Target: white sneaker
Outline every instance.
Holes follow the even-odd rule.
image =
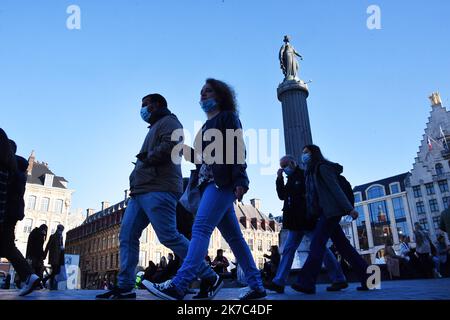
[[[27,280],[24,284],[22,288],[19,293],[19,296],[24,296],[32,292],[39,284],[41,280],[36,274],[31,274]]]

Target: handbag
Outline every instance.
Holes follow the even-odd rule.
[[[192,170],[187,186],[183,194],[179,200],[179,202],[187,211],[191,213],[195,216],[197,212],[200,202],[202,194],[196,183],[198,180],[198,175],[197,170]]]

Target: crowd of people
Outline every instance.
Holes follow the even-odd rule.
[[[287,155],[280,159],[280,167],[275,184],[278,196],[283,202],[283,227],[289,231],[280,256],[279,247],[273,246],[262,271],[258,270],[251,252],[242,234],[234,209],[233,203],[242,199],[249,189],[250,182],[245,161],[245,145],[234,91],[227,83],[211,78],[206,80],[200,92],[200,105],[207,118],[195,139],[193,148],[184,144],[182,125],[175,114],[169,110],[167,101],[162,95],[155,93],[143,97],[139,110],[140,116],[150,127],[136,159],[135,166],[130,176],[130,196],[121,225],[119,237],[120,249],[120,266],[116,286],[106,285],[107,291],[96,296],[97,299],[135,299],[136,269],[139,258],[139,239],[143,230],[151,224],[160,242],[174,252],[168,258],[162,257],[158,265],[151,261],[143,274],[140,286],[161,299],[181,300],[191,292],[190,284],[200,279],[200,289],[193,299],[212,299],[224,285],[223,280],[230,264],[220,249],[213,261],[205,259],[212,232],[217,226],[236,259],[236,272],[250,288],[238,298],[244,300],[264,299],[267,295],[266,289],[280,293],[284,291],[296,250],[305,237],[310,241],[310,252],[292,288],[305,294],[314,294],[322,263],[326,267],[330,282],[327,291],[338,291],[348,287],[348,281],[336,256],[327,245],[330,240],[341,261],[346,261],[361,283],[356,290],[365,291],[372,289],[368,286],[368,264],[350,243],[340,225],[341,217],[348,216],[354,220],[359,216],[354,207],[354,198],[351,186],[342,174],[343,166],[325,159],[319,146],[310,144],[303,147],[300,159]],[[25,283],[21,296],[30,293],[42,279],[52,281],[59,270],[63,257],[62,230],[58,228],[42,253],[42,239],[47,229],[42,226],[33,235],[33,253],[27,254],[30,265],[14,246],[14,227],[17,221],[23,218],[23,195],[26,178],[26,160],[16,155],[14,145],[2,130],[1,135],[0,184],[1,254],[9,259]],[[424,265],[430,258],[430,245],[426,234],[418,225],[415,234],[417,259]],[[184,190],[180,164],[182,158],[195,164],[196,169],[192,171],[188,186]],[[53,272],[45,278],[42,273],[42,259],[50,251],[49,261]],[[441,228],[450,232],[450,217],[441,220]],[[439,247],[439,260],[446,249]],[[396,259],[395,253],[387,249],[386,253]],[[439,273],[439,267],[435,263],[434,272]]]

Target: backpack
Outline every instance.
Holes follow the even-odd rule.
[[[341,188],[343,192],[344,192],[352,206],[353,208],[355,204],[355,199],[352,187],[350,183],[348,181],[342,174],[338,175],[338,181]]]
[[[355,199],[352,187],[348,180],[341,174],[340,173],[337,177],[339,185],[349,201],[352,206],[353,208],[355,204]],[[320,163],[317,167],[317,172],[319,172],[319,169]]]

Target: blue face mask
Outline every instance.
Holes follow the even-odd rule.
[[[286,175],[289,176],[293,174],[295,170],[290,167],[287,167],[283,169]]]
[[[310,162],[311,158],[311,154],[309,153],[303,153],[302,156],[302,162],[306,165]]]
[[[217,103],[215,99],[211,98],[203,101],[200,101],[199,103],[203,111],[206,113],[213,111],[217,107]]]
[[[149,121],[151,115],[151,113],[152,112],[148,111],[148,107],[146,106],[144,107],[142,107],[140,111],[141,118],[146,122],[150,122]]]

